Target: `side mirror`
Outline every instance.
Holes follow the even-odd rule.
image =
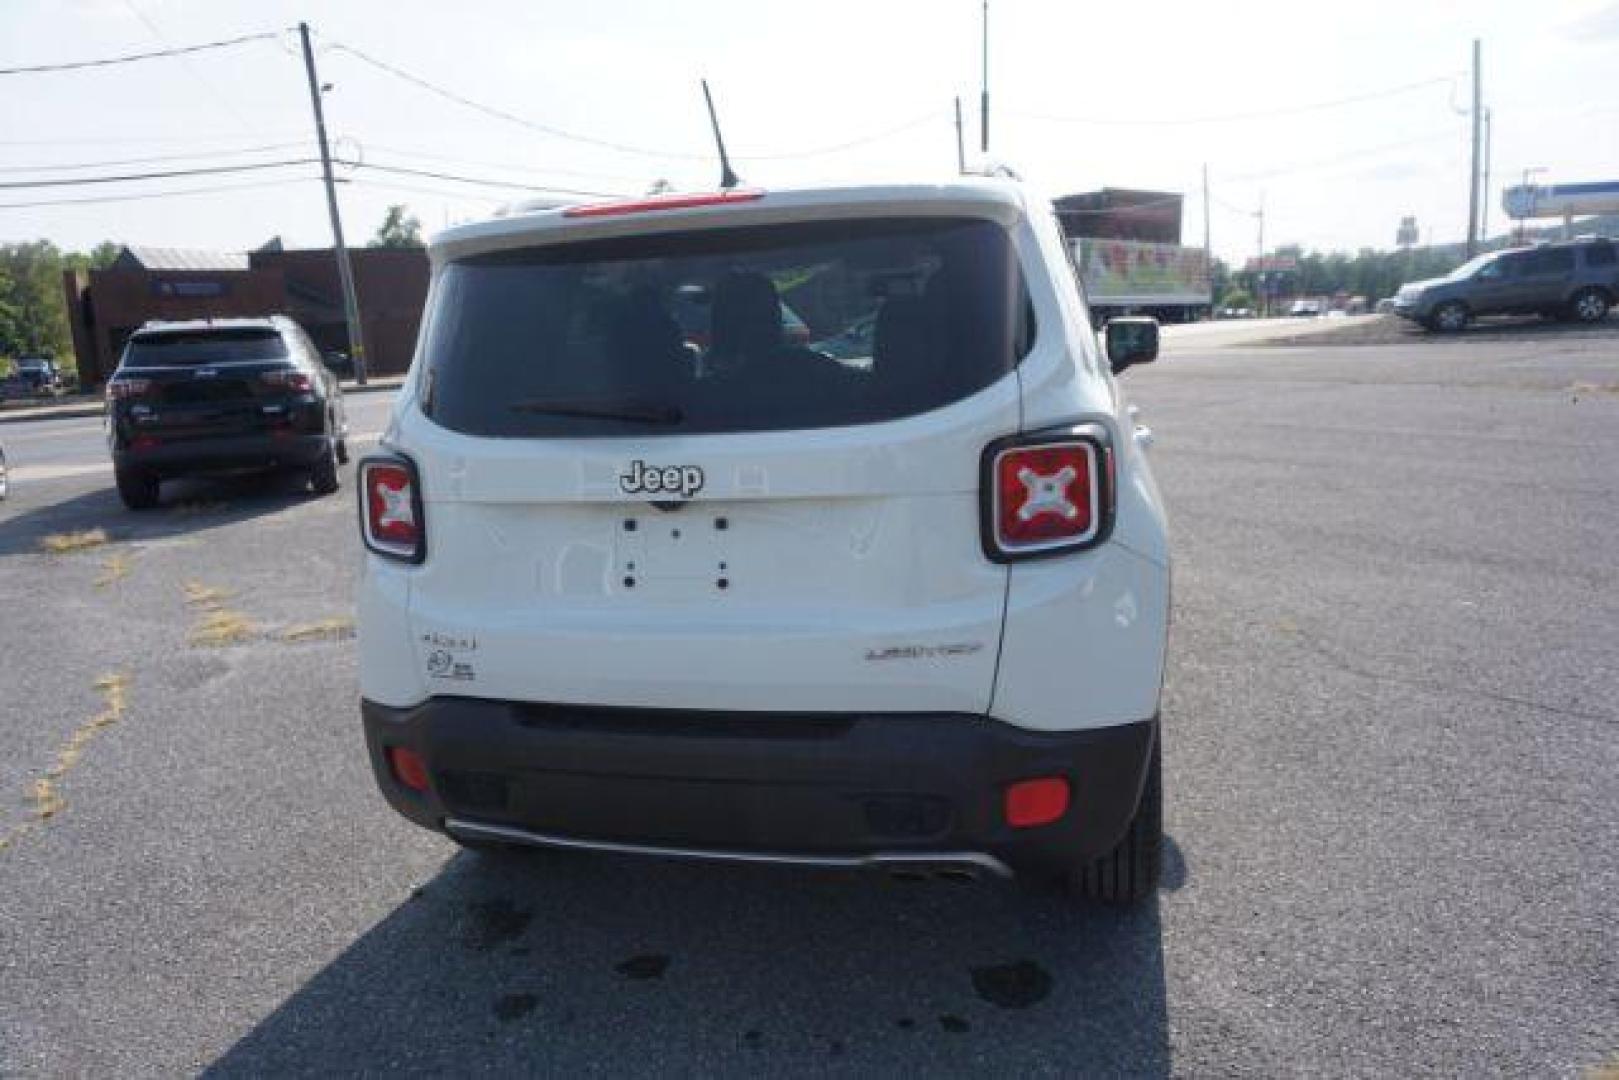
[[[335,374],[343,375],[352,374],[353,368],[352,361],[348,355],[341,351],[328,351],[323,353],[321,358],[324,366]]]
[[[1155,318],[1144,316],[1125,316],[1109,320],[1105,326],[1105,345],[1112,372],[1117,374],[1136,364],[1150,362],[1157,358],[1159,351],[1159,323]]]

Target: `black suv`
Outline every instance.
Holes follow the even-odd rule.
[[[1601,322],[1619,301],[1619,245],[1610,239],[1597,238],[1546,244],[1485,254],[1468,262],[1444,278],[1404,284],[1394,299],[1394,313],[1435,331],[1461,331],[1475,315],[1534,314],[1589,323]]]
[[[275,317],[147,324],[132,335],[106,388],[107,430],[119,494],[127,507],[139,510],[157,505],[161,480],[184,475],[282,469],[305,471],[316,494],[330,494],[339,488],[338,464],[347,461],[347,428],[339,384],[304,331],[289,318]]]

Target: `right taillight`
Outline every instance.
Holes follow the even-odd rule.
[[[419,479],[414,463],[402,456],[387,455],[364,458],[358,465],[360,511],[362,535],[368,549],[382,556],[419,564],[425,557],[425,525]]]
[[[1099,425],[1088,424],[999,440],[985,450],[982,481],[984,496],[982,531],[985,554],[999,562],[1059,554],[1099,544],[1111,528],[1113,509],[1113,460],[1107,430]]]
[[[111,380],[107,383],[105,389],[106,395],[109,400],[122,400],[143,397],[151,387],[151,380],[144,378],[119,377]]]

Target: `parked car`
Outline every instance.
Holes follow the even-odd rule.
[[[1380,314],[1392,314],[1395,312],[1396,304],[1394,297],[1388,297],[1377,300],[1375,306],[1375,313]]]
[[[1288,313],[1290,317],[1318,317],[1324,314],[1325,306],[1320,300],[1312,299],[1296,299],[1290,306]]]
[[[0,445],[0,500],[5,499],[9,493],[9,475],[7,463],[3,445]]]
[[[53,396],[61,390],[62,378],[59,366],[51,358],[19,358],[12,363],[12,372],[7,380],[6,397],[40,397]]]
[[[1473,259],[1445,277],[1405,284],[1395,296],[1394,313],[1436,331],[1451,332],[1462,330],[1474,316],[1504,314],[1534,314],[1589,323],[1601,322],[1619,299],[1619,244],[1602,237],[1491,252]]]
[[[277,317],[147,323],[131,336],[106,387],[106,428],[119,493],[127,508],[145,509],[158,504],[161,480],[179,476],[279,469],[302,470],[317,493],[329,494],[339,487],[338,465],[347,460],[347,427],[340,386],[303,330],[289,318]]]
[[[1159,875],[1162,795],[1158,719],[1170,607],[1166,521],[1138,429],[1114,375],[1157,355],[1158,323],[1142,317],[1111,322],[1100,347],[1049,203],[1010,179],[964,179],[954,183],[678,196],[519,214],[440,233],[422,347],[393,407],[385,449],[359,463],[360,528],[367,552],[359,600],[361,712],[377,784],[399,814],[477,850],[529,846],[700,859],[1062,879],[1080,897],[1127,904],[1151,897]],[[918,289],[880,299],[869,366],[852,366],[790,339],[775,283],[813,274],[824,324],[850,326],[872,306],[877,280],[916,280]],[[709,291],[712,364],[688,364],[679,290]]]

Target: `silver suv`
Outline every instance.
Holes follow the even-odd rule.
[[[1462,330],[1477,315],[1534,314],[1589,323],[1601,322],[1619,300],[1619,246],[1608,238],[1545,244],[1484,254],[1466,263],[1445,277],[1405,284],[1395,297],[1394,312],[1431,330],[1450,332]]]

